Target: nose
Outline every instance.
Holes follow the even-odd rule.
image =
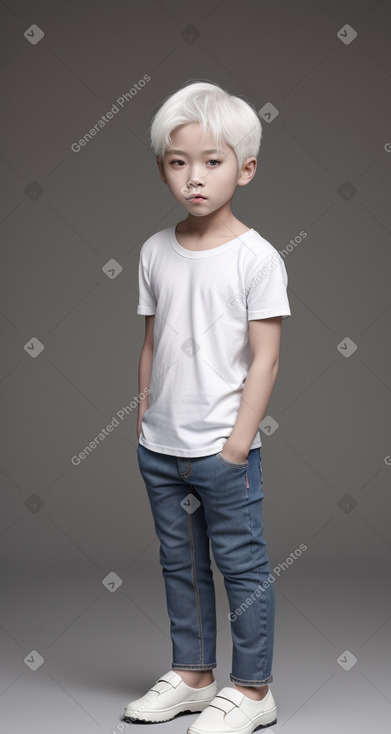
[[[203,176],[199,173],[199,169],[194,167],[192,168],[189,174],[188,183],[189,186],[191,184],[196,186],[204,183]]]

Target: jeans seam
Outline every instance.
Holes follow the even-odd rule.
[[[211,670],[217,667],[217,663],[216,662],[208,665],[200,664],[189,664],[173,663],[172,665],[172,669],[195,670]]]
[[[191,513],[188,516],[188,530],[189,534],[191,555],[192,567],[192,574],[193,586],[195,594],[196,606],[197,622],[200,635],[200,664],[204,664],[204,654],[203,637],[202,624],[200,604],[199,591],[197,583],[195,560],[194,544],[193,539],[192,526]]]
[[[250,555],[252,559],[253,563],[257,563],[256,559],[254,555],[254,533],[253,518],[247,503],[248,524],[250,529],[251,538],[249,544]],[[255,682],[248,681],[246,682],[244,678],[243,681],[237,680],[232,681],[236,682],[242,685],[261,685],[272,681],[266,680]],[[260,638],[263,639],[262,656],[264,660],[266,658],[267,646],[268,643],[266,635],[262,635],[262,630],[260,630]],[[265,604],[265,611],[266,617],[265,626],[267,630],[268,624],[268,608]],[[261,586],[261,573],[259,570],[259,582]],[[249,500],[249,491],[247,494],[247,500]],[[262,532],[263,535],[263,529]]]

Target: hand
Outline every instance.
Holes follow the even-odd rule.
[[[247,459],[248,455],[245,451],[236,449],[230,445],[228,439],[220,453],[220,455],[228,461],[235,463],[244,463]]]

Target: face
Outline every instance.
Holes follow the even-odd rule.
[[[224,143],[221,150],[217,151],[214,142],[209,133],[203,138],[200,123],[190,123],[181,126],[171,133],[171,142],[164,156],[163,164],[157,159],[160,175],[162,179],[167,185],[173,197],[186,208],[190,215],[202,217],[220,210],[230,202],[237,186],[246,184],[254,177],[257,162],[255,157],[247,158],[242,167],[242,172],[238,172],[238,161],[232,148]],[[198,193],[204,198],[191,200]]]

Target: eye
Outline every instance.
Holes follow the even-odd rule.
[[[180,159],[177,159],[170,161],[170,165],[179,164],[181,164],[185,165],[184,161]],[[207,162],[209,163],[213,163],[218,165],[213,165],[210,167],[216,167],[222,162],[216,159],[211,159]],[[179,167],[183,167],[184,166],[180,165]]]

